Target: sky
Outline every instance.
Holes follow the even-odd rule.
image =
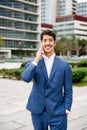
[[[77,3],[83,2],[87,2],[87,0],[76,0],[79,2]]]

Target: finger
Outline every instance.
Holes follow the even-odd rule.
[[[43,47],[41,43],[40,49],[43,50]]]

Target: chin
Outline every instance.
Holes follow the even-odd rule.
[[[46,53],[50,53],[52,51],[47,50],[49,51],[45,51]]]
[[[45,49],[46,53],[47,52],[51,51],[51,49]]]

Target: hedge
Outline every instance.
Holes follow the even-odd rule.
[[[20,69],[4,69],[0,70],[0,75],[4,76],[3,77],[3,78],[7,78],[20,80],[21,78],[21,74],[23,70],[22,66]]]
[[[87,60],[82,61],[78,62],[78,67],[87,67]]]
[[[27,62],[23,62],[21,65],[21,67],[25,67],[25,66]]]
[[[72,62],[68,63],[70,64],[72,68],[81,67],[87,67],[87,60],[83,60],[79,62]]]
[[[86,75],[86,71],[85,71],[78,69],[77,70],[75,69],[73,70],[72,71],[72,81],[75,82],[79,82],[83,79],[84,79]]]
[[[21,78],[21,74],[23,71],[24,67],[20,67],[19,69],[4,69],[0,70],[0,76],[1,74],[4,78],[8,78],[20,80]],[[83,79],[84,79],[87,74],[87,68],[86,67],[82,68],[84,67],[80,68],[73,68],[72,71],[72,78],[73,84],[75,82],[79,82]],[[25,66],[26,63],[25,63],[21,66]]]

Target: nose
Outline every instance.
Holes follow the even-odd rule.
[[[49,44],[50,43],[48,39],[46,43]]]

